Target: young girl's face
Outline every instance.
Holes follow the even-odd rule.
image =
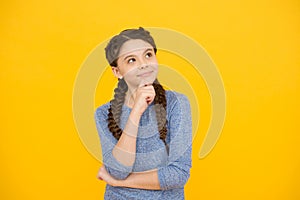
[[[132,89],[142,86],[146,84],[152,84],[157,77],[158,65],[155,53],[153,47],[148,43],[140,39],[131,39],[123,44],[120,50],[119,57],[117,61],[117,67],[112,67],[114,73],[116,77],[120,78],[124,78],[129,87]]]

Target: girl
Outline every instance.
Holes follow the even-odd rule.
[[[106,182],[105,199],[114,200],[143,199],[152,199],[175,200],[184,199],[184,187],[190,175],[191,161],[191,153],[192,129],[190,105],[186,96],[177,92],[164,89],[157,80],[158,65],[156,57],[157,48],[153,39],[148,31],[141,27],[137,29],[128,29],[113,37],[105,48],[106,57],[112,69],[113,74],[118,78],[118,85],[114,92],[114,99],[96,109],[95,114],[95,120],[101,143],[103,159],[103,164],[98,173],[98,178]]]

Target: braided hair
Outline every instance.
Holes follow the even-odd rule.
[[[117,67],[117,61],[120,49],[123,44],[127,41],[131,39],[140,39],[150,44],[154,49],[155,54],[157,51],[155,43],[150,33],[141,27],[137,29],[127,29],[121,32],[120,34],[113,37],[105,48],[106,58],[111,66]],[[122,130],[119,125],[122,111],[122,105],[124,104],[126,93],[128,89],[127,83],[125,82],[124,78],[118,80],[118,84],[114,91],[114,98],[110,102],[110,106],[108,110],[108,117],[107,119],[108,123],[108,127],[110,131],[117,140],[122,136]],[[166,104],[167,106],[165,91],[164,89],[157,79],[152,83],[156,94],[154,100],[154,105],[157,122],[157,125],[159,132],[160,139],[166,144],[167,129],[166,108]]]

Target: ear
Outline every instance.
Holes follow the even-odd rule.
[[[122,75],[121,75],[118,67],[111,67],[115,77],[118,78],[122,78]]]

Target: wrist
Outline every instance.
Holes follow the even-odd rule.
[[[133,107],[129,116],[129,118],[134,124],[138,125],[141,117],[142,115],[142,113],[135,107]]]
[[[112,186],[117,187],[126,187],[126,179],[122,180],[118,180],[116,178],[112,184]]]

